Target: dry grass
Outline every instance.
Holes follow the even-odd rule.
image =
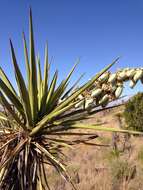
[[[69,166],[68,170],[71,175],[73,180],[77,187],[81,190],[143,190],[143,154],[142,137],[138,137],[132,136],[129,138],[122,134],[118,135],[117,144],[117,154],[114,154],[114,150],[112,148],[112,134],[99,132],[100,138],[95,139],[90,142],[96,145],[93,146],[81,144],[77,146],[72,150],[65,150],[65,154],[67,155],[67,162]],[[120,123],[116,114],[117,113],[122,111],[124,107],[116,108],[111,110],[96,114],[84,122],[96,123],[100,121],[101,122],[105,123],[105,126],[112,127],[120,127]],[[51,188],[53,190],[72,190],[71,186],[64,181],[64,179],[60,179],[56,173],[56,171],[52,171],[49,175],[50,176]],[[121,169],[120,165],[123,165],[123,172]],[[117,175],[122,172],[121,176]]]

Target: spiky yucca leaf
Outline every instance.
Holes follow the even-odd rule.
[[[69,82],[79,60],[77,62],[65,79],[57,86],[58,75],[58,71],[56,71],[52,78],[49,75],[48,50],[46,46],[45,53],[44,75],[42,78],[42,70],[39,55],[36,60],[35,54],[34,39],[32,19],[32,14],[30,9],[30,42],[29,55],[25,36],[23,32],[24,51],[27,75],[27,79],[23,76],[16,59],[14,48],[12,42],[10,41],[11,50],[16,82],[18,87],[19,93],[17,93],[15,89],[2,69],[0,69],[0,102],[4,107],[3,111],[0,112],[0,187],[1,190],[9,189],[7,190],[41,190],[50,189],[49,183],[46,174],[49,170],[47,168],[52,165],[62,177],[71,184],[74,189],[76,188],[70,178],[62,158],[63,153],[62,152],[63,148],[70,148],[74,145],[85,142],[98,137],[95,133],[88,133],[84,132],[80,133],[75,131],[76,128],[109,131],[137,134],[143,134],[138,132],[105,128],[101,126],[77,124],[78,120],[88,119],[88,113],[85,109],[75,110],[75,106],[81,101],[87,100],[84,96],[85,92],[96,87],[94,86],[99,80],[100,84],[108,80],[109,74],[106,73],[110,68],[113,65],[118,61],[118,58],[96,75],[89,81],[77,89],[75,87],[79,80],[77,80],[69,89],[68,86]],[[67,140],[65,136],[81,136],[86,136],[83,140]],[[84,98],[78,99],[79,95]],[[104,79],[104,72],[107,80]],[[137,80],[141,75],[136,77]]]
[[[38,89],[38,112],[41,108],[41,102],[43,89],[42,80],[42,76],[41,69],[40,58],[38,54],[36,61],[37,61],[38,69],[37,81]]]
[[[5,73],[1,67],[0,68],[0,75],[1,79],[5,84],[7,87],[8,88],[9,88],[14,95],[17,96],[17,94],[11,83],[7,77]]]
[[[27,78],[28,84],[30,80],[30,69],[29,60],[27,46],[24,32],[23,33],[23,39],[24,49],[25,61],[27,73]],[[29,88],[29,84],[28,85],[28,90]]]
[[[27,121],[28,127],[32,126],[32,119],[31,112],[30,103],[28,91],[26,87],[26,84],[23,77],[18,65],[17,62],[13,46],[11,40],[10,41],[10,45],[11,49],[12,59],[14,67],[15,72],[15,76],[17,83],[20,95],[20,98],[22,102],[25,112],[26,118],[27,116]]]
[[[34,125],[37,119],[38,113],[38,97],[37,80],[37,72],[36,63],[35,52],[34,37],[33,30],[32,15],[31,8],[30,10],[30,16],[29,21],[30,19],[29,26],[30,30],[29,35],[30,33],[29,37],[30,41],[30,82],[29,80],[30,84],[30,99],[31,109],[33,124]]]

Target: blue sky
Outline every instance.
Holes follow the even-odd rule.
[[[73,65],[77,57],[81,57],[81,61],[76,71],[73,79],[74,79],[86,71],[86,74],[83,81],[89,80],[88,79],[108,64],[112,62],[112,60],[118,56],[122,56],[119,63],[113,67],[113,71],[119,68],[128,67],[143,67],[143,0],[71,0],[41,0],[43,1],[25,0],[22,1],[16,0],[11,1],[7,0],[0,1],[0,63],[5,70],[9,77],[13,79],[9,46],[9,38],[12,38],[18,61],[23,72],[24,72],[22,33],[24,30],[28,41],[28,20],[29,6],[32,6],[34,24],[36,47],[36,53],[40,52],[43,61],[45,43],[48,39],[49,49],[49,57],[54,56],[53,69],[58,68],[60,73],[60,79],[65,76]],[[134,90],[130,91],[127,87],[124,94],[132,94],[138,91],[142,91],[143,87],[142,85],[138,84]]]

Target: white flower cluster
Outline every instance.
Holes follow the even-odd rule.
[[[132,88],[136,85],[139,80],[143,83],[143,68],[138,68],[132,69],[127,68],[120,70],[115,73],[105,72],[107,73],[102,74],[94,84],[92,87],[82,94],[78,96],[78,99],[81,100],[80,102],[75,105],[75,108],[83,108],[87,109],[93,106],[93,105],[105,107],[108,103],[120,97],[123,91],[124,85],[123,87],[124,82],[129,81],[129,85],[131,89]]]

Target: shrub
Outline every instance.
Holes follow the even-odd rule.
[[[143,146],[142,146],[138,153],[138,159],[142,164],[143,162]]]
[[[129,161],[118,159],[116,159],[110,163],[111,165],[110,170],[111,168],[111,175],[114,183],[115,182],[122,180],[123,182],[123,180],[127,181],[134,178],[136,173],[136,166],[131,163],[127,162]]]
[[[123,115],[125,119],[126,124],[128,129],[132,129],[138,131],[143,131],[143,93],[139,93],[136,95],[130,100],[126,103],[125,108]]]

